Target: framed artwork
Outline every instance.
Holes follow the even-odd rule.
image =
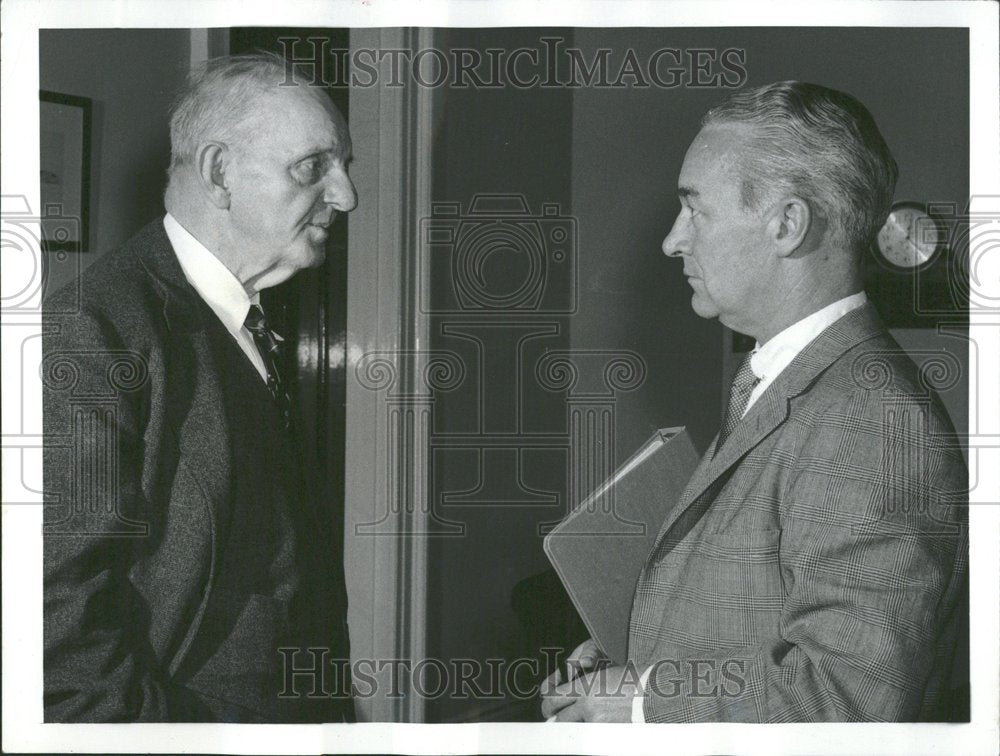
[[[40,180],[42,245],[45,252],[86,252],[88,245],[89,221],[92,102],[89,98],[40,90]]]

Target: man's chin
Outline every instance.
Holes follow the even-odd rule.
[[[311,254],[308,262],[305,267],[312,268],[318,267],[325,261],[326,253],[325,245],[316,245],[311,248]]]
[[[701,295],[697,290],[692,296],[691,305],[694,312],[699,316],[703,318],[714,318],[719,316],[719,311],[715,304]]]
[[[326,248],[325,243],[308,243],[304,248],[302,252],[298,257],[298,263],[295,267],[299,269],[315,268],[319,266],[325,261],[326,253]]]
[[[280,264],[274,266],[257,278],[254,282],[254,288],[258,291],[281,284],[293,277],[302,270],[319,267],[325,261],[326,251],[324,245],[309,245],[293,250],[287,250]]]
[[[310,244],[314,246],[318,245],[322,246],[329,237],[329,227],[312,224],[306,225],[306,235]]]

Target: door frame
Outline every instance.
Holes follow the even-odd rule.
[[[350,171],[359,195],[359,207],[351,214],[348,250],[348,280],[345,493],[345,571],[350,602],[349,619],[359,721],[423,722],[424,700],[411,692],[408,678],[393,662],[415,664],[426,657],[427,551],[428,488],[430,416],[426,406],[413,405],[428,358],[420,349],[428,343],[429,321],[419,310],[427,280],[419,252],[419,221],[430,214],[433,89],[417,86],[412,80],[402,87],[389,87],[391,55],[380,64],[377,84],[350,89],[350,123],[354,160]],[[358,50],[418,50],[433,47],[433,30],[424,28],[355,28],[350,33],[351,60]],[[360,684],[359,672],[376,681],[375,685]]]

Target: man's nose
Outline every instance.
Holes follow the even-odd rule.
[[[663,253],[669,257],[678,257],[685,253],[689,248],[686,225],[681,213],[679,214],[671,230],[663,241],[661,246]]]
[[[355,187],[346,171],[333,169],[327,177],[322,201],[332,206],[339,212],[348,213],[357,207],[357,195]]]

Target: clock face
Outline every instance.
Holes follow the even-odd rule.
[[[877,235],[878,250],[884,260],[894,267],[907,270],[914,270],[929,264],[944,244],[944,231],[940,222],[928,214],[924,208],[915,203],[902,202],[894,205],[884,225]]]

